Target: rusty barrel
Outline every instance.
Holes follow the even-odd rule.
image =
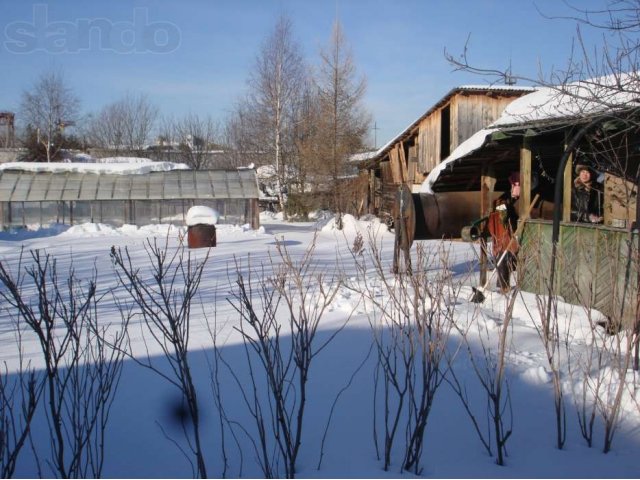
[[[201,224],[197,224],[188,227],[187,235],[188,239],[188,248],[195,248],[216,247],[216,229],[215,225]]]

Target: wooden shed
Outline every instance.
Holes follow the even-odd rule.
[[[496,120],[508,104],[516,98],[533,91],[532,87],[502,86],[462,86],[453,89],[398,135],[378,150],[376,154],[361,165],[361,174],[367,177],[369,186],[365,202],[367,211],[386,220],[393,217],[393,208],[399,185],[407,185],[411,191],[416,191],[430,172],[455,149],[473,134]]]
[[[511,104],[515,111],[530,112],[526,115],[500,119],[491,126],[476,133],[424,181],[422,192],[441,194],[467,188],[476,194],[475,217],[481,218],[490,213],[493,194],[508,190],[507,178],[510,172],[520,171],[521,195],[517,205],[522,215],[528,209],[535,194],[539,194],[542,201],[536,205],[524,226],[518,265],[518,281],[522,290],[545,295],[552,292],[569,302],[600,310],[610,318],[628,325],[634,324],[638,313],[639,241],[640,210],[637,202],[638,180],[640,173],[640,109],[622,103],[616,108],[614,103],[592,107],[590,115],[583,114],[584,105],[576,107],[574,112],[566,96],[540,91]],[[596,223],[577,223],[571,218],[573,182],[577,174],[575,165],[587,163],[602,181],[603,221]],[[548,100],[543,109],[539,100],[546,96]],[[522,108],[529,101],[536,109]],[[555,264],[554,275],[550,275],[552,259]],[[486,280],[485,263],[481,283]],[[558,239],[552,239],[556,227]]]

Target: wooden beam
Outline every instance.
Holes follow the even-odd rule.
[[[484,163],[482,168],[480,202],[480,218],[487,216],[493,210],[493,197],[496,181],[494,169],[492,163]],[[487,278],[487,245],[486,238],[483,234],[480,238],[481,251],[480,254],[480,284],[482,285],[486,284]]]
[[[401,168],[399,164],[399,156],[397,148],[393,148],[389,151],[390,167],[392,176],[392,180],[394,184],[398,184],[402,183],[402,172]]]
[[[409,177],[406,157],[402,141],[397,146],[398,151],[398,155],[400,163],[400,167],[402,179],[402,183],[408,183]]]
[[[531,143],[530,138],[524,137],[522,146],[520,150],[520,183],[521,191],[520,196],[521,200],[519,203],[519,215],[523,217],[531,202],[531,195],[532,155],[530,143]]]
[[[573,184],[572,180],[573,160],[573,152],[571,152],[565,167],[564,175],[563,179],[564,183],[563,192],[563,199],[562,222],[570,222],[571,206],[572,192]],[[565,135],[565,149],[569,140],[567,132]]]

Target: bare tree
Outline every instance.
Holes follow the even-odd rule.
[[[51,70],[40,75],[30,90],[23,92],[20,109],[25,122],[36,131],[37,142],[44,146],[47,162],[54,160],[62,145],[54,141],[65,127],[75,124],[79,112],[80,102],[78,98],[66,83],[61,72]]]
[[[186,164],[191,168],[195,170],[199,170],[210,166],[209,157],[212,150],[216,148],[220,137],[220,127],[210,116],[202,117],[196,114],[190,113],[181,118],[174,120],[170,122],[172,134],[171,138],[177,143],[180,154],[180,161]]]
[[[89,122],[89,138],[94,145],[101,148],[112,150],[117,153],[142,155],[150,139],[158,114],[158,108],[152,104],[146,95],[127,93],[123,98],[104,107]]]
[[[260,135],[253,120],[252,110],[248,99],[244,98],[236,102],[230,113],[227,117],[223,129],[223,143],[227,151],[226,160],[228,168],[235,168],[251,164],[260,165],[271,162],[272,158],[271,154],[262,150]]]
[[[346,162],[350,155],[362,149],[370,122],[370,116],[365,112],[362,103],[366,88],[366,79],[357,76],[356,67],[352,53],[347,43],[340,23],[336,21],[328,45],[320,51],[320,65],[315,80],[319,96],[321,115],[320,133],[322,140],[317,146],[325,145],[321,150],[322,158],[323,172],[330,183],[334,205],[337,216],[337,226],[341,227],[342,213],[345,209],[343,192],[339,181],[346,172]]]

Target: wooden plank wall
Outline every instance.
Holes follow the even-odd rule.
[[[483,94],[471,95],[458,94],[451,98],[448,104],[450,108],[450,152],[474,134],[497,119],[509,103],[513,101],[514,97],[496,97]],[[417,143],[418,147],[417,158],[417,172],[421,174],[430,172],[434,168],[443,160],[440,156],[441,148],[441,117],[442,109],[448,106],[444,105],[433,112],[419,124]]]
[[[636,315],[636,298],[638,286],[637,241],[637,233],[631,234],[624,230],[584,224],[561,224],[555,283],[555,293],[561,296],[566,302],[595,309],[626,326],[632,326]],[[525,225],[519,257],[518,270],[522,290],[543,295],[548,294],[551,250],[551,231],[552,225],[550,221],[531,220]]]
[[[467,139],[477,132],[493,122],[498,118],[508,104],[513,101],[513,97],[496,97],[485,95],[457,95],[451,100],[452,120],[452,124],[454,127],[451,137],[451,151]],[[454,123],[454,110],[456,113],[456,118]]]
[[[422,121],[419,126],[418,141],[418,169],[424,172],[429,172],[440,163],[441,124],[441,109],[438,109]]]

